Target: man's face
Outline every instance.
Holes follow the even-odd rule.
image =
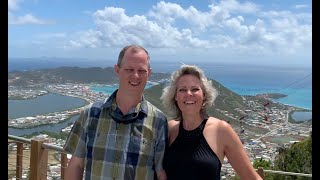
[[[132,53],[128,49],[124,55],[123,60],[120,67],[117,65],[115,65],[115,71],[117,75],[119,78],[119,89],[123,89],[127,91],[129,92],[127,93],[142,93],[149,77],[151,74],[151,69],[149,68],[148,63],[147,55],[144,51],[140,51],[136,53]]]

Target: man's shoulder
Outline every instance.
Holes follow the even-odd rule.
[[[98,100],[98,101],[90,103],[91,104],[86,105],[83,109],[85,112],[90,113],[88,112],[92,112],[95,111],[93,112],[99,111],[103,108],[105,104],[105,100]]]
[[[151,115],[152,114],[153,114],[155,118],[159,120],[163,120],[163,122],[167,123],[167,118],[165,114],[157,107],[148,101],[147,100],[148,111],[152,111]],[[150,112],[147,113],[150,114]]]
[[[97,101],[92,103],[90,107],[89,105],[90,108],[103,108],[101,107],[105,104],[105,100],[99,100]]]
[[[157,107],[150,102],[148,101],[146,101],[148,106],[148,110],[152,110],[156,112],[164,115],[164,113]]]

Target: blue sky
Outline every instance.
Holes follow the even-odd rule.
[[[288,1],[278,0],[263,1],[259,0],[251,1],[223,0],[219,1],[201,0],[175,0],[165,1],[143,0],[138,1],[126,0],[24,0],[8,0],[8,58],[25,58],[52,57],[96,59],[115,61],[122,47],[129,44],[138,44],[143,46],[149,51],[152,61],[213,62],[291,66],[312,66],[312,0],[292,0]]]

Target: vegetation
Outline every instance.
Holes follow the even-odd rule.
[[[258,159],[256,159],[253,164],[253,167],[257,169],[258,167],[262,167],[264,169],[271,169],[271,166],[272,164],[270,160],[268,161],[267,161],[262,158]]]
[[[262,159],[256,159],[253,164],[253,167],[256,169],[258,169],[258,167],[262,167],[264,170],[267,169],[272,169],[272,165],[271,161],[267,161],[261,158]],[[265,174],[264,179],[265,180],[273,180],[273,175],[271,174]],[[237,174],[236,176],[228,178],[228,180],[240,180],[240,178]]]
[[[261,158],[260,159],[256,159],[253,164],[254,168],[257,169],[260,167],[261,167],[265,170],[269,170],[272,169],[272,162],[270,161],[271,160],[267,161]],[[264,180],[273,180],[273,174],[267,173],[265,173],[264,176]]]
[[[33,138],[31,137],[37,136],[41,134],[46,134],[50,137],[58,139],[67,139],[68,135],[68,133],[64,132],[57,133],[46,131],[42,131],[40,132],[35,132],[29,135],[25,135],[24,137],[27,138]]]
[[[312,135],[309,135],[311,136],[307,138],[303,141],[296,143],[295,143],[289,148],[284,148],[279,150],[279,153],[276,158],[274,164],[274,170],[278,170],[285,171],[301,173],[312,174]],[[310,179],[310,178],[294,176],[290,176],[276,175],[275,177],[274,175],[274,180],[279,180],[300,179],[298,180],[306,179]]]
[[[256,159],[253,164],[254,168],[262,167],[264,170],[267,169],[289,172],[299,173],[312,174],[312,135],[301,142],[294,143],[290,147],[286,148],[280,148],[279,153],[276,157],[273,166],[271,161],[267,161],[263,159]],[[299,176],[274,174],[275,173],[264,173],[264,180],[310,180],[311,178]],[[236,175],[235,177],[227,178],[230,180],[240,180],[239,176]]]

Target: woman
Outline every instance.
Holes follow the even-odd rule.
[[[181,68],[172,74],[170,84],[164,88],[161,98],[165,107],[177,118],[169,121],[169,146],[165,158],[165,168],[167,176],[169,180],[192,179],[199,179],[203,180],[210,179],[220,179],[221,164],[226,156],[236,173],[243,179],[249,180],[254,179],[262,179],[253,167],[248,157],[238,136],[231,126],[227,122],[213,117],[209,117],[206,113],[206,109],[215,103],[213,103],[218,94],[217,90],[211,86],[211,81],[207,80],[202,70],[196,66],[184,65]]]

